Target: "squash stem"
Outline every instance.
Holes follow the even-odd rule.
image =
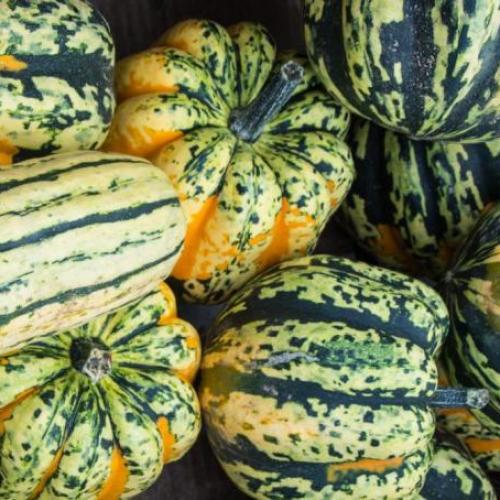
[[[99,382],[102,378],[109,374],[111,370],[111,354],[108,348],[101,342],[96,339],[84,338],[77,338],[73,340],[70,349],[70,356],[73,367],[90,378],[95,383]]]
[[[428,401],[429,406],[444,408],[463,408],[480,409],[487,405],[489,401],[489,393],[487,389],[464,388],[447,388],[438,388]]]
[[[294,61],[289,61],[281,66],[280,70],[274,74],[256,99],[247,106],[233,110],[229,122],[229,127],[232,132],[243,140],[252,143],[256,141],[261,134],[267,122],[274,118],[283,108],[291,98],[294,91],[298,85],[302,82],[304,75],[304,68],[298,63]]]

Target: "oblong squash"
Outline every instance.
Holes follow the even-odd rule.
[[[31,337],[83,323],[100,314],[118,307],[152,290],[169,274],[182,248],[185,231],[185,220],[177,197],[165,174],[146,161],[126,156],[91,152],[64,154],[20,163],[0,174],[0,351],[14,346]]]

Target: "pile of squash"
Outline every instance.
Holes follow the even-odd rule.
[[[209,20],[188,20],[173,26],[152,47],[116,63],[114,43],[106,20],[85,0],[0,1],[0,445],[0,499],[12,500],[64,498],[110,500],[132,497],[146,490],[159,476],[164,464],[181,458],[196,441],[203,419],[214,454],[231,480],[247,495],[260,499],[496,499],[488,474],[500,472],[500,0],[406,1],[305,0],[305,31],[308,56],[278,53],[270,33],[261,25],[244,22],[226,28]],[[340,206],[338,221],[350,232],[364,262],[333,255],[311,255],[327,222]],[[195,327],[177,316],[175,293],[183,302],[224,305],[202,343]]]

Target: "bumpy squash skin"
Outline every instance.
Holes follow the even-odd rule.
[[[465,141],[484,141],[500,138],[500,110],[498,103],[500,92],[500,74],[498,54],[500,50],[500,2],[496,0],[438,0],[428,1],[394,0],[389,3],[384,0],[305,0],[305,37],[310,61],[328,91],[350,110],[383,126],[419,139]]]
[[[349,125],[349,113],[324,92],[304,59],[294,58],[306,65],[304,81],[296,88],[292,99],[276,117],[269,122],[255,142],[245,142],[229,129],[231,112],[254,101],[277,66],[293,56],[276,57],[274,44],[265,28],[257,24],[243,23],[225,29],[214,22],[189,20],[175,26],[163,36],[157,47],[120,61],[117,72],[118,110],[104,148],[109,151],[123,152],[147,157],[167,173],[178,191],[188,222],[186,247],[172,275],[182,285],[184,298],[191,301],[216,302],[223,300],[252,276],[281,260],[305,254],[312,250],[325,223],[343,199],[353,180],[351,153],[343,141]]]
[[[0,499],[13,500],[66,498],[107,500],[131,497],[147,489],[160,474],[163,464],[178,459],[191,447],[199,432],[201,417],[196,394],[191,384],[200,361],[200,344],[198,335],[192,326],[176,317],[175,298],[165,286],[165,293],[154,292],[114,313],[96,318],[84,326],[41,338],[0,359]],[[97,382],[74,367],[72,353],[75,343],[83,339],[100,343],[111,352],[111,371]]]
[[[450,265],[454,251],[469,232],[485,207],[500,198],[500,140],[475,144],[466,144],[447,142],[413,141],[400,134],[385,130],[363,119],[355,119],[349,134],[349,143],[352,149],[357,176],[341,210],[342,216],[359,244],[384,265],[433,278],[439,277]]]
[[[212,340],[208,343],[202,363],[202,374],[199,395],[210,441],[221,464],[238,487],[253,498],[337,498],[409,498],[419,490],[432,458],[434,414],[420,399],[433,393],[438,383],[434,356],[447,330],[447,313],[443,302],[435,292],[423,284],[397,273],[331,256],[314,256],[284,263],[253,280],[235,295],[215,322]]]
[[[495,203],[481,218],[457,254],[455,261],[445,279],[445,293],[451,320],[450,333],[444,351],[445,366],[451,382],[455,384],[484,387],[490,391],[490,403],[481,410],[473,410],[474,414],[483,425],[496,435],[500,437],[500,337],[498,333],[500,328],[500,203]]]
[[[12,2],[3,0],[0,10],[0,30],[2,34],[0,49],[0,165],[8,165],[12,162],[56,152],[65,152],[98,148],[103,142],[108,131],[114,109],[113,76],[115,53],[112,37],[106,21],[89,3],[81,0],[68,0],[64,2],[51,0],[20,0]]]
[[[417,499],[426,500],[468,500],[472,499],[485,500],[496,500],[495,490],[487,477],[464,446],[452,435],[439,431],[436,435],[437,441],[435,454],[430,468],[425,480],[424,486]]]
[[[13,347],[34,336],[81,324],[100,314],[121,306],[151,291],[170,273],[182,249],[185,232],[185,220],[176,193],[165,175],[150,163],[138,158],[94,152],[80,152],[48,156],[43,159],[22,162],[0,173],[0,256],[0,351]]]

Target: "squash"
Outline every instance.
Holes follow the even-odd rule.
[[[19,350],[7,354],[0,359],[0,498],[21,500],[26,499],[80,498],[110,500],[134,496],[148,488],[159,475],[164,463],[179,459],[191,446],[199,433],[201,416],[195,391],[191,385],[200,360],[200,341],[192,326],[176,317],[175,299],[170,289],[165,285],[160,289],[113,313],[97,317],[85,325],[36,339]]]
[[[485,474],[460,442],[452,435],[439,430],[436,434],[437,439],[436,450],[430,469],[425,480],[424,486],[417,498],[424,500],[468,500],[472,499],[485,500],[496,500],[496,495],[493,486]]]
[[[290,55],[276,58],[274,43],[266,29],[258,24],[242,23],[225,29],[216,23],[203,20],[188,20],[172,27],[159,41],[158,46],[127,58],[118,64],[117,73],[118,110],[103,149],[146,157],[166,172],[177,190],[188,221],[186,246],[172,274],[185,299],[197,302],[220,302],[255,274],[282,260],[305,254],[312,250],[325,223],[344,197],[353,179],[351,154],[343,139],[349,126],[349,113],[319,88],[317,80],[304,60]]]
[[[341,209],[343,219],[359,244],[384,265],[401,269],[414,274],[423,274],[433,278],[439,277],[449,266],[454,252],[489,203],[500,199],[500,140],[477,144],[413,141],[400,134],[385,130],[363,119],[357,119],[353,124],[349,138],[357,173],[353,187]]]
[[[468,409],[456,408],[441,410],[438,413],[438,421],[440,426],[456,436],[467,448],[474,458],[484,470],[490,473],[500,473],[500,434],[496,434],[484,427]]]
[[[0,166],[37,156],[44,156],[53,152],[66,152],[99,148],[104,140],[110,125],[114,108],[113,78],[115,51],[112,37],[107,22],[91,4],[81,0],[66,0],[62,2],[51,0],[34,0],[30,1],[3,1],[0,11],[0,28],[2,35],[0,54]]]
[[[437,370],[434,356],[442,344],[448,327],[447,309],[437,293],[426,285],[398,273],[332,256],[312,256],[282,263],[251,281],[232,298],[216,320],[202,362],[199,395],[209,439],[216,456],[228,475],[243,492],[255,498],[291,499],[358,498],[410,498],[419,491],[432,460],[435,419],[432,406],[472,404],[484,405],[484,391],[437,389]]]
[[[490,403],[484,409],[472,411],[480,423],[496,435],[500,437],[500,338],[499,334],[500,324],[500,203],[496,203],[481,217],[457,254],[453,264],[443,280],[443,290],[450,313],[451,321],[450,333],[444,351],[444,364],[451,383],[464,385],[471,384],[488,389],[491,395]]]
[[[100,314],[121,306],[151,291],[169,274],[181,251],[185,232],[185,221],[176,193],[164,174],[151,164],[138,158],[94,152],[81,152],[48,156],[44,159],[23,161],[0,173],[1,208],[0,213],[0,352],[17,345],[32,337],[81,324]]]
[[[352,111],[380,125],[419,139],[464,141],[478,142],[500,138],[500,71],[498,54],[500,49],[499,24],[500,3],[496,0],[457,0],[451,1],[439,0],[419,1],[393,0],[389,3],[384,0],[305,0],[305,38],[310,60],[328,91]]]

